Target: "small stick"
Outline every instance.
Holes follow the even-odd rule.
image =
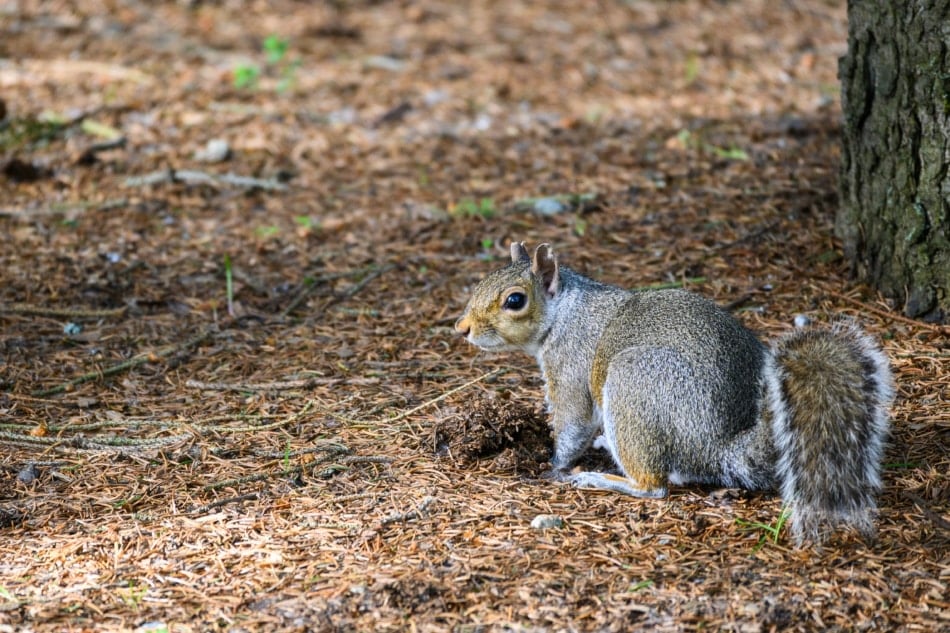
[[[20,303],[4,306],[0,304],[0,312],[15,314],[31,315],[38,316],[45,316],[57,318],[105,318],[122,316],[128,308],[125,306],[113,309],[97,310],[74,309],[68,308],[53,308]]]
[[[362,493],[357,493],[332,497],[332,501],[336,503],[344,503],[352,501],[368,499],[372,499],[378,496],[378,493],[374,492],[366,492]]]
[[[313,406],[313,401],[311,398],[300,411],[296,412],[291,415],[271,423],[258,425],[249,425],[237,427],[207,426],[195,426],[194,428],[206,433],[210,432],[219,433],[254,433],[269,430],[287,425],[303,416]]]
[[[77,161],[78,164],[90,164],[95,161],[96,156],[98,153],[126,146],[126,139],[123,135],[95,143],[86,148],[80,155]],[[88,121],[85,123],[92,123]]]
[[[202,486],[202,491],[211,491],[216,490],[230,486],[238,486],[243,484],[261,481],[276,477],[299,474],[302,470],[301,466],[294,467],[274,472],[260,473],[243,477],[215,482]]]
[[[312,468],[321,464],[332,461],[337,456],[348,453],[350,449],[343,445],[326,445],[318,447],[327,453],[319,458],[312,461],[305,465],[300,465],[267,472],[214,482],[204,485],[201,490],[209,491],[231,486],[237,486],[248,483],[266,480],[271,478],[284,477],[302,473],[305,467]],[[286,455],[280,455],[281,459]]]
[[[360,269],[333,273],[328,273],[311,279],[311,283],[304,286],[281,313],[283,317],[287,316],[303,302],[319,284],[338,279],[365,274],[374,271],[374,266]]]
[[[192,514],[203,514],[213,509],[233,503],[238,503],[246,501],[250,501],[259,500],[261,496],[260,493],[255,492],[218,500],[200,507],[192,511]]]
[[[116,437],[92,438],[79,436],[70,438],[64,438],[60,435],[56,436],[37,436],[7,431],[0,431],[0,440],[16,443],[27,443],[37,445],[54,445],[101,450],[105,451],[114,449],[118,451],[125,449],[138,450],[145,450],[153,448],[158,448],[193,437],[191,433],[159,438],[138,438]]]
[[[364,463],[383,464],[391,464],[394,460],[394,458],[383,456],[377,456],[373,455],[367,456],[353,455],[344,457],[339,460],[341,464],[347,465]]]
[[[338,419],[349,424],[360,425],[377,425],[390,423],[398,421],[410,416],[421,410],[437,403],[475,384],[501,372],[501,369],[495,369],[484,374],[475,379],[441,394],[438,396],[415,407],[393,417],[381,420],[356,420],[339,415],[328,411],[329,414]]]
[[[415,509],[402,513],[394,512],[388,515],[381,520],[380,527],[383,527],[389,524],[397,522],[405,522],[419,518],[422,514],[435,500],[435,496],[425,496]]]
[[[59,393],[65,392],[78,385],[89,381],[117,374],[148,362],[154,358],[163,358],[198,344],[208,338],[213,333],[210,328],[179,345],[170,347],[155,353],[142,354],[100,371],[89,372],[52,388],[32,392],[31,396],[40,398]]]
[[[844,300],[865,310],[883,317],[901,322],[909,325],[916,326],[942,333],[950,333],[950,328],[936,324],[932,324],[921,321],[915,320],[897,313],[878,308],[864,302],[833,291],[824,291],[837,298]]]
[[[185,386],[198,389],[213,391],[233,391],[238,392],[279,391],[308,388],[318,385],[334,384],[345,380],[340,378],[331,378],[313,377],[308,379],[262,383],[236,383],[214,382],[204,382],[192,379],[186,381]]]
[[[391,264],[389,264],[367,274],[363,279],[350,288],[339,297],[340,300],[353,297],[364,288],[373,280],[396,267]]]
[[[127,178],[123,183],[125,187],[137,187],[169,182],[180,182],[188,184],[205,184],[213,186],[229,185],[247,188],[257,188],[265,190],[272,190],[283,191],[289,187],[278,181],[257,178],[228,173],[222,175],[210,174],[195,170],[173,170],[169,169],[154,172],[140,176]]]
[[[936,526],[946,531],[950,532],[950,521],[948,521],[939,514],[928,507],[926,501],[919,496],[909,491],[905,490],[902,493],[905,497],[911,500]]]
[[[724,305],[723,308],[727,311],[732,312],[747,302],[752,298],[752,293],[747,293],[743,295]]]
[[[211,391],[230,391],[241,392],[278,391],[296,389],[306,389],[318,385],[336,385],[340,384],[355,385],[377,385],[381,380],[377,377],[351,377],[347,378],[341,377],[332,378],[328,377],[314,377],[297,381],[281,381],[270,383],[241,383],[205,382],[192,379],[188,379],[185,384],[188,387]]]
[[[336,304],[346,299],[350,298],[362,290],[368,283],[394,267],[394,265],[386,265],[381,268],[375,269],[363,269],[343,275],[328,275],[317,279],[314,283],[309,285],[302,290],[281,313],[282,317],[286,317],[302,304],[310,294],[320,281],[328,281],[336,278],[364,273],[366,273],[364,278],[341,294],[334,297],[323,309],[323,311]]]
[[[299,449],[292,451],[253,451],[254,455],[265,458],[278,459],[294,458],[303,455],[321,452],[327,453],[344,455],[351,451],[346,445],[335,443],[330,443],[318,446]]]

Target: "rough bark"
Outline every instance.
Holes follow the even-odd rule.
[[[835,228],[858,276],[880,289],[884,294],[902,303],[906,315],[932,321],[945,321],[950,312],[950,0],[848,0],[849,35],[848,52],[839,62],[844,117],[843,154],[840,184],[841,202]]]

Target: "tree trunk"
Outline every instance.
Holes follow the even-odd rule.
[[[906,315],[931,321],[945,321],[950,312],[950,0],[848,0],[849,33],[847,54],[839,62],[844,119],[839,211],[836,220],[836,231],[858,275],[901,304]]]

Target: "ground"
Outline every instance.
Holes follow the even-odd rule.
[[[847,50],[844,1],[439,2],[40,2],[13,0],[0,4],[0,299],[0,631],[218,630],[411,631],[845,630],[930,631],[950,629],[950,424],[948,328],[914,322],[851,277],[832,233],[841,137],[836,60]],[[679,284],[711,296],[766,338],[786,333],[794,316],[855,318],[884,343],[898,382],[875,540],[840,531],[821,547],[795,548],[784,530],[772,537],[782,504],[774,494],[680,486],[663,500],[640,500],[571,488],[542,478],[550,448],[539,371],[524,355],[479,353],[451,330],[475,281],[504,262],[509,241],[552,242],[565,264],[625,287]],[[531,527],[538,515],[551,515],[548,528]]]

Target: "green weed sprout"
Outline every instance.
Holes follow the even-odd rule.
[[[488,219],[494,216],[496,212],[496,208],[492,198],[483,198],[477,201],[471,198],[463,198],[455,205],[451,211],[451,215],[466,217],[473,217],[477,216]]]
[[[234,78],[234,87],[238,89],[251,89],[256,88],[261,72],[258,66],[251,64],[241,64],[236,67],[233,72]]]
[[[232,262],[229,254],[224,254],[224,263],[226,287],[227,306],[228,314],[232,317],[234,316],[233,301],[233,283]]]
[[[781,530],[791,515],[791,511],[787,507],[783,507],[779,517],[776,521],[770,524],[765,524],[758,522],[752,522],[737,518],[736,523],[746,531],[760,530],[762,533],[756,546],[753,551],[758,551],[769,539],[774,543],[778,543]]]
[[[273,33],[263,40],[262,49],[266,68],[272,69],[277,72],[280,78],[276,88],[277,92],[282,93],[291,88],[295,80],[297,70],[301,63],[299,59],[290,61],[287,58],[290,47],[290,40],[283,39]],[[234,67],[234,87],[238,89],[255,89],[264,71],[261,66],[253,63],[244,63]]]

